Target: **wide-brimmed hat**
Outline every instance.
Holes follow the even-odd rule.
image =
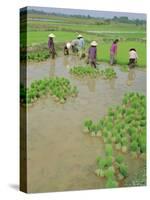
[[[47,36],[53,38],[56,36],[52,33]]]
[[[97,46],[99,44],[95,41],[92,41],[91,44],[91,46]]]
[[[77,37],[78,38],[82,38],[83,37],[80,33]]]

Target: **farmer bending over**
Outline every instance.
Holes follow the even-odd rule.
[[[135,66],[137,62],[138,56],[136,50],[137,49],[131,48],[129,51],[129,65],[128,63],[129,67],[130,68],[136,67]]]
[[[117,39],[112,43],[110,50],[110,64],[112,65],[116,63],[117,47],[117,43],[120,41]]]
[[[77,53],[78,52],[78,48],[79,42],[77,39],[73,39],[75,40],[72,40],[71,45],[72,51],[73,53]]]
[[[91,46],[88,51],[88,63],[90,63],[92,67],[96,68],[96,61],[97,49],[96,45],[97,47],[97,43],[98,42],[95,41],[91,42]]]
[[[64,47],[64,55],[69,55],[69,50],[71,46],[71,43],[69,42],[67,42]]]
[[[50,56],[52,56],[52,59],[54,59],[56,55],[55,47],[53,39],[53,38],[56,36],[52,33],[48,35],[49,39],[48,40],[48,45]]]

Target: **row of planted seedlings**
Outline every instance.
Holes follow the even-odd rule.
[[[85,120],[84,125],[84,132],[88,132],[92,136],[100,136],[105,144],[105,150],[106,154],[104,158],[98,157],[97,161],[98,165],[98,169],[96,170],[96,174],[102,177],[106,177],[107,179],[106,187],[114,187],[118,186],[118,182],[123,179],[127,177],[128,171],[128,166],[124,163],[124,159],[123,155],[128,152],[132,155],[134,159],[140,159],[138,158],[145,159],[146,157],[146,97],[141,94],[132,92],[125,94],[122,100],[122,104],[119,106],[109,108],[106,116],[105,116],[96,123],[91,120]],[[117,151],[119,155],[114,157],[113,150]]]
[[[49,58],[50,56],[49,52],[47,51],[41,51],[43,52],[40,51],[38,52],[28,52],[27,55],[27,61],[37,61],[38,62],[43,61]]]
[[[101,69],[88,66],[75,66],[71,68],[69,72],[71,72],[69,73],[77,78],[96,78],[100,77],[104,79],[109,79],[116,78],[117,76],[116,72],[115,71],[111,66],[111,68],[109,67],[105,69]]]
[[[24,104],[30,104],[34,102],[38,99],[43,96],[51,95],[55,102],[65,103],[69,97],[76,97],[78,94],[78,90],[76,86],[72,86],[70,82],[71,81],[66,78],[62,77],[53,77],[51,78],[46,78],[42,80],[36,80],[32,82],[29,88],[25,88],[22,84],[20,90],[20,94],[21,102]]]

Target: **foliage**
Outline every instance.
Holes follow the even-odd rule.
[[[52,77],[54,78],[49,78],[41,80],[36,80],[32,82],[30,87],[25,89],[26,88],[21,87],[20,96],[21,94],[21,101],[26,104],[26,103],[29,104],[35,101],[42,96],[49,94],[53,97],[55,101],[57,101],[61,103],[65,103],[68,98],[72,96],[73,97],[77,96],[78,92],[77,87],[75,86],[71,86],[71,84],[69,80],[63,77]]]
[[[49,54],[48,49],[47,51],[33,52],[28,52],[27,56],[27,60],[30,61],[39,61],[37,62],[42,61],[43,61],[49,58]]]
[[[119,106],[109,108],[106,116],[105,116],[96,123],[89,119],[86,123],[91,126],[96,127],[95,136],[100,130],[101,136],[105,144],[105,157],[99,157],[97,160],[98,165],[98,169],[102,170],[103,177],[106,177],[108,179],[106,185],[106,186],[110,185],[111,187],[114,183],[114,177],[119,181],[127,177],[128,175],[128,167],[124,161],[124,156],[120,154],[114,155],[113,150],[113,145],[117,150],[121,151],[126,154],[127,150],[136,158],[145,158],[146,148],[146,97],[142,94],[135,92],[131,92],[125,94],[122,100],[122,104]],[[89,132],[91,135],[91,130],[89,127]]]
[[[106,79],[110,79],[118,77],[116,75],[116,74],[115,70],[113,68],[109,68],[103,69],[101,70],[96,68],[96,69],[92,67],[84,66],[76,66],[70,69],[70,73],[76,76],[81,78],[85,77],[89,77],[93,78],[100,77]]]
[[[101,76],[105,79],[110,79],[118,77],[116,75],[116,74],[115,70],[112,68],[107,68],[103,70],[101,70]]]
[[[97,69],[87,66],[83,67],[84,66],[76,66],[70,69],[70,73],[79,77],[90,77],[95,78],[99,76],[100,76],[100,71]]]

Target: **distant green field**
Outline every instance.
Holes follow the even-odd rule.
[[[88,33],[83,33],[84,38],[89,41],[95,40],[102,41],[109,38],[111,40],[113,40],[117,38],[125,39],[126,38],[130,35],[133,37],[138,37],[140,39],[142,35],[143,34],[131,34],[123,33],[125,34],[109,33],[96,34]],[[36,44],[43,43],[47,42],[50,31],[29,31],[27,34],[27,42],[28,46]],[[75,32],[61,31],[53,31],[53,32],[56,36],[55,41],[56,43],[70,41],[76,38],[79,32]],[[119,36],[121,35],[122,37]]]
[[[76,38],[80,32],[84,37],[86,42],[86,50],[87,50],[91,41],[96,40],[98,43],[98,52],[97,57],[99,61],[104,61],[109,62],[109,51],[112,41],[117,38],[121,40],[118,45],[118,51],[117,60],[119,64],[127,65],[128,61],[128,53],[129,49],[133,47],[137,49],[138,55],[139,56],[138,63],[140,67],[146,67],[146,32],[144,26],[137,26],[136,24],[122,23],[117,23],[113,21],[107,24],[106,21],[103,25],[103,21],[97,20],[99,19],[89,18],[90,19],[71,17],[66,17],[60,16],[48,15],[28,14],[28,21],[27,28],[28,26],[27,39],[27,47],[33,47],[30,53],[37,53],[44,54],[47,50],[47,45],[49,32],[53,32],[56,36],[55,41],[57,53],[63,52],[63,47],[65,42],[71,41]],[[21,35],[22,40],[22,44],[25,37],[24,32],[22,32]]]
[[[48,31],[35,31],[33,32],[28,32],[27,35],[27,42],[28,46],[41,43],[47,43],[48,39],[48,35],[51,33]],[[55,41],[56,43],[60,43],[73,40],[75,37],[76,39],[77,33],[70,32],[58,31],[53,31],[53,32],[56,36]]]
[[[145,33],[145,31],[143,27],[137,27],[136,25],[130,24],[121,24],[123,23],[118,24],[112,23],[113,24],[101,25],[91,24],[83,23],[85,24],[74,23],[66,21],[61,22],[57,21],[29,21],[28,24],[29,30],[32,27],[36,29],[36,27],[40,27],[41,29],[46,28],[55,28],[62,29],[60,28],[73,30],[88,31],[94,30],[99,31],[122,31],[131,32],[135,31],[141,33]]]

